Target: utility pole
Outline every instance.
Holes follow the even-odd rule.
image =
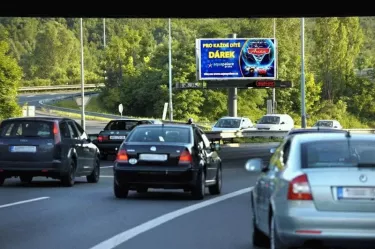
[[[173,113],[172,96],[172,49],[171,45],[172,41],[171,34],[171,20],[170,17],[168,21],[169,27],[169,105],[170,113],[169,111],[170,121],[173,121]]]
[[[301,126],[302,128],[306,128],[306,119],[305,100],[305,69],[304,60],[305,54],[304,35],[304,27],[305,25],[304,18],[301,18]]]
[[[81,58],[81,125],[84,130],[86,130],[85,127],[85,115],[84,94],[84,60],[83,35],[83,21],[81,17],[80,20],[80,32]]]
[[[272,88],[272,113],[276,113],[276,93],[275,88]],[[273,18],[273,36],[276,42],[276,18]],[[276,79],[278,79],[278,68],[276,64],[278,62],[275,60],[276,75]],[[277,58],[276,55],[275,58]],[[274,45],[276,45],[275,43]]]

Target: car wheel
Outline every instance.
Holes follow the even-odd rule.
[[[2,186],[3,185],[5,181],[5,177],[4,176],[0,176],[0,186]]]
[[[114,194],[116,198],[121,198],[119,199],[127,198],[129,190],[130,189],[126,186],[121,186],[116,183],[116,181],[115,179],[113,184],[114,188]]]
[[[99,159],[96,159],[94,163],[94,168],[91,174],[87,176],[86,177],[87,181],[90,183],[98,183],[100,178],[100,163]]]
[[[283,245],[278,236],[277,230],[275,226],[275,221],[274,216],[271,217],[270,232],[270,249],[288,249],[287,247]]]
[[[75,177],[76,165],[74,161],[75,160],[71,160],[71,161],[68,174],[61,177],[61,181],[63,186],[68,187],[72,187],[74,185],[75,181]]]
[[[217,195],[221,193],[222,183],[222,170],[220,165],[216,173],[216,181],[214,185],[210,186],[209,187],[209,191],[211,195]]]
[[[201,170],[198,175],[197,180],[195,186],[193,186],[192,193],[192,197],[197,200],[201,200],[204,198],[205,194],[205,187],[206,189],[205,183],[206,177],[205,179],[205,174],[203,170]]]
[[[28,184],[32,182],[33,176],[20,176],[20,179],[21,183],[26,184]]]

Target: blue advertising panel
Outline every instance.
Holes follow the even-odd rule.
[[[214,39],[197,39],[196,45],[197,47],[197,72],[198,80],[243,80],[266,79],[276,79],[276,64],[277,57],[276,40],[272,38],[216,38]]]

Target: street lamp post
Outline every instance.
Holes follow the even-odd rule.
[[[85,113],[84,96],[84,60],[83,41],[83,21],[81,17],[80,19],[80,34],[81,52],[81,125],[84,130],[85,130]]]
[[[302,128],[306,128],[306,119],[305,100],[305,69],[304,60],[305,54],[304,35],[304,27],[305,25],[304,18],[301,18],[301,126]]]
[[[170,17],[168,21],[169,27],[169,105],[170,113],[169,111],[170,121],[173,121],[173,113],[172,96],[172,56],[171,49],[172,51],[171,45],[172,41],[171,34],[171,20]]]

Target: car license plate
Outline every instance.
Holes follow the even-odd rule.
[[[110,139],[113,140],[123,140],[127,137],[125,136],[110,136]]]
[[[370,188],[360,187],[356,188],[344,187],[338,187],[337,189],[337,193],[338,199],[374,199],[375,197],[375,188]]]
[[[167,159],[167,155],[165,154],[140,154],[139,159],[145,161],[166,161]]]
[[[36,146],[10,146],[10,152],[18,152],[35,153],[36,151]]]

